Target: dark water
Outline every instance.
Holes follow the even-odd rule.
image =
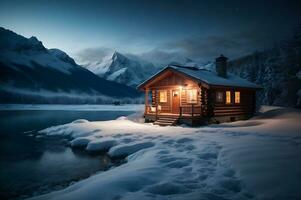
[[[37,131],[50,126],[72,122],[77,119],[98,120],[108,120],[115,119],[120,116],[127,115],[131,113],[127,111],[34,111],[0,111],[0,199],[19,199],[45,193],[66,187],[75,181],[85,178],[99,171],[107,169],[115,163],[109,159],[106,155],[90,155],[80,150],[73,150],[66,145],[66,139],[59,137],[35,137]]]

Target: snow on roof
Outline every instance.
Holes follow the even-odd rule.
[[[185,74],[201,82],[204,82],[210,85],[226,86],[239,87],[252,88],[257,89],[261,88],[260,86],[241,78],[230,73],[227,73],[227,78],[224,78],[217,75],[216,72],[205,69],[201,69],[196,67],[188,67],[175,65],[171,65],[166,67],[162,70],[155,74],[138,86],[139,87],[143,85],[156,76],[167,69],[172,69],[184,74]]]

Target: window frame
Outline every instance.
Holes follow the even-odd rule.
[[[235,91],[234,94],[234,103],[236,104],[240,104],[241,102],[241,92],[239,91]],[[238,95],[238,103],[237,100],[237,93]]]
[[[159,99],[159,103],[167,103],[168,101],[168,96],[167,98],[168,94],[167,96],[167,90],[159,90],[158,93]],[[163,101],[161,101],[161,93],[165,93],[165,100]]]
[[[232,93],[231,90],[226,90],[225,94],[226,92],[225,97],[225,104],[231,104],[232,102],[232,96],[231,98]],[[228,95],[229,93],[229,97]]]
[[[189,104],[197,104],[198,102],[198,90],[193,88],[194,89],[187,89],[186,92],[186,102]],[[195,100],[190,99],[190,97],[192,97],[195,96]],[[189,94],[190,91],[194,91],[196,92],[192,92]],[[196,94],[191,96],[190,95],[190,94]]]
[[[224,92],[222,91],[216,91],[216,99],[215,99],[217,103],[224,103]],[[221,99],[218,98],[221,97]]]

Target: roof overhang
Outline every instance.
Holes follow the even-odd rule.
[[[148,79],[143,82],[139,85],[138,84],[137,89],[142,90],[146,90],[148,85],[154,82],[154,80],[160,76],[161,75],[169,71],[185,77],[195,82],[200,86],[207,88],[207,89],[212,88],[238,88],[252,90],[259,90],[263,88],[261,87],[248,87],[238,86],[234,86],[228,85],[230,86],[224,85],[218,85],[210,84],[202,80],[185,73],[174,68],[168,66],[166,67],[155,74]]]
[[[204,87],[209,88],[209,85],[201,80],[187,74],[177,70],[171,67],[168,66],[166,67],[143,82],[139,85],[138,84],[137,89],[142,90],[146,90],[148,84],[154,83],[152,82],[161,75],[170,71],[174,73],[189,79]]]

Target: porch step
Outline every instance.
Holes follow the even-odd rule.
[[[153,123],[156,125],[163,126],[172,126],[176,124],[178,120],[178,116],[177,118],[173,117],[172,118],[166,117],[161,117]]]

